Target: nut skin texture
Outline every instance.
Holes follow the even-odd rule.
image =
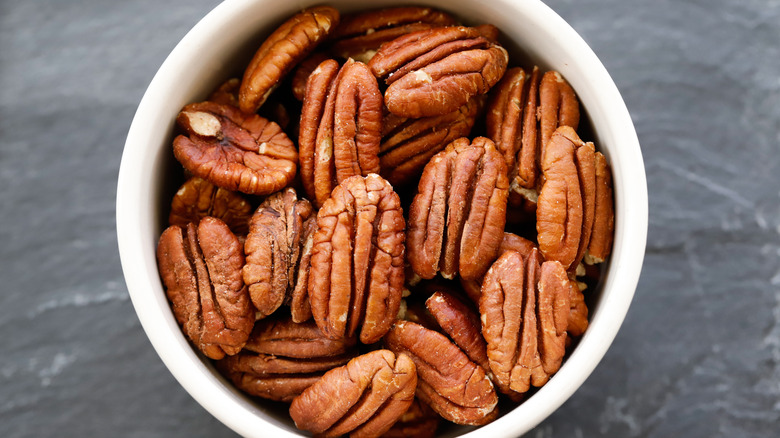
[[[185,106],[176,119],[187,135],[178,135],[174,140],[173,150],[176,158],[191,173],[227,190],[257,195],[266,195],[280,190],[292,182],[296,172],[297,154],[295,146],[277,124],[254,114],[245,114],[236,108],[211,102],[202,102]]]
[[[542,262],[539,253],[535,248],[526,260],[516,251],[505,252],[492,266],[485,278],[479,305],[482,321],[482,332],[487,343],[487,354],[495,379],[519,393],[527,392],[532,385],[540,388],[559,369],[565,350],[566,331],[569,314],[570,282],[560,262]]]
[[[540,104],[539,113],[542,159],[543,161],[546,146],[557,128],[561,126],[567,126],[576,131],[579,123],[579,102],[572,88],[557,71],[548,71],[543,75],[539,88],[539,100]]]
[[[314,220],[312,205],[305,199],[299,200],[294,189],[288,188],[269,197],[260,205],[252,217],[250,225],[250,231],[245,244],[246,263],[242,270],[243,279],[248,288],[252,302],[257,310],[257,318],[264,318],[276,311],[284,302],[291,302],[293,291],[301,289],[297,281],[307,282],[308,278],[302,271],[306,271],[309,265],[304,265],[303,270],[299,269],[307,232],[311,232],[310,222]],[[307,315],[304,303],[298,303],[296,322]]]
[[[158,267],[174,314],[183,331],[196,347],[208,357],[217,360],[238,353],[247,341],[254,322],[254,314],[247,290],[241,278],[240,272],[244,259],[239,241],[224,222],[207,216],[197,224],[189,223],[183,227],[174,224],[162,233],[157,248]]]
[[[392,427],[392,428],[382,435],[382,438],[432,438],[435,436],[441,417],[426,404],[415,397],[410,407]]]
[[[487,351],[487,345],[481,334],[481,328],[480,317],[468,306],[451,293],[443,290],[439,290],[430,296],[425,303],[427,309],[447,336],[475,363],[487,371],[489,370]]]
[[[349,433],[351,437],[377,437],[387,431],[406,411],[412,403],[417,385],[417,376],[414,363],[405,355],[397,355],[388,350],[377,350],[353,359],[345,365],[329,371],[317,382],[292,401],[289,411],[297,427],[325,437],[334,437]]]
[[[506,50],[482,36],[479,29],[459,26],[452,26],[415,32],[396,39],[382,46],[377,54],[371,59],[369,65],[377,78],[384,78],[389,87],[385,93],[385,104],[390,112],[402,117],[420,118],[446,114],[454,111],[474,96],[485,93],[500,80],[507,67],[508,57]]]
[[[443,151],[434,156],[425,168],[409,211],[408,260],[415,273],[424,279],[432,279],[439,270],[444,278],[452,279],[457,273],[466,280],[480,278],[497,257],[505,226],[508,185],[505,162],[491,140],[479,136],[472,142],[465,138],[455,140]]]
[[[425,165],[430,161],[431,157],[442,150],[450,143],[458,138],[468,136],[474,124],[484,105],[484,96],[476,96],[455,111],[444,115],[414,119],[399,117],[391,113],[386,114],[383,123],[383,131],[379,154],[382,175],[394,186],[403,185],[418,179]]]
[[[356,176],[348,178],[335,188],[330,198],[324,203],[317,216],[318,228],[313,239],[309,291],[312,313],[317,324],[326,336],[334,339],[355,334],[360,326],[360,341],[367,344],[378,341],[387,331],[398,313],[404,285],[404,236],[405,224],[399,198],[388,182],[374,173],[366,177]]]
[[[474,425],[481,425],[491,421],[498,415],[496,407],[498,400],[494,387],[483,368],[471,361],[467,355],[442,334],[411,322],[398,320],[385,337],[386,346],[398,354],[408,354],[416,365],[419,378],[417,396],[445,419],[457,424]]]
[[[169,225],[185,226],[189,222],[198,222],[203,218],[209,216],[217,218],[225,222],[236,235],[246,235],[248,231],[248,226],[251,215],[251,205],[240,194],[217,187],[202,178],[192,177],[181,186],[172,199],[171,210],[169,217]]]
[[[330,50],[334,54],[345,59],[349,58],[368,63],[381,45],[409,33],[441,26],[450,26],[456,24],[455,19],[448,14],[431,8],[417,7],[396,7],[355,13],[344,16],[332,35],[333,43]]]
[[[592,232],[585,256],[585,263],[592,264],[601,263],[607,258],[611,251],[614,234],[614,216],[613,193],[612,177],[606,158],[599,151],[595,155],[595,174],[596,172],[595,189],[594,222]]]
[[[252,395],[278,401],[289,402],[306,388],[316,382],[326,371],[345,364],[355,356],[355,339],[330,340],[324,337],[313,322],[299,324],[295,323],[288,317],[275,317],[260,320],[256,325],[244,349],[237,355],[227,357],[217,362],[217,368],[225,375],[232,380],[237,387]]]
[[[309,77],[302,110],[299,140],[300,150],[301,177],[308,195],[318,207],[328,198],[336,185],[350,176],[359,175],[365,176],[371,173],[379,173],[380,165],[378,156],[382,129],[382,97],[375,79],[365,64],[349,60],[336,73],[337,61],[327,60],[318,66]]]
[[[302,11],[289,19],[274,31],[263,43],[255,54],[244,73],[239,92],[239,102],[241,110],[247,113],[253,113],[262,105],[281,80],[290,70],[307,56],[338,24],[340,16],[337,10],[328,6],[317,6]]]

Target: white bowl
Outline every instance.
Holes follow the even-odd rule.
[[[196,353],[183,335],[172,314],[158,274],[155,256],[156,243],[165,225],[170,197],[177,186],[177,167],[170,151],[176,113],[186,104],[205,99],[209,92],[225,79],[240,72],[263,39],[280,22],[304,7],[319,3],[315,1],[229,0],[216,7],[181,40],[157,72],[142,100],[130,128],[122,158],[117,191],[117,233],[122,266],[132,301],[145,332],[166,366],[185,389],[213,415],[242,436],[301,437],[284,410],[262,406],[239,392],[215,371],[209,361]],[[615,199],[615,235],[613,252],[604,278],[595,293],[600,294],[591,312],[590,327],[557,374],[529,399],[491,424],[478,428],[457,428],[446,433],[449,437],[465,433],[469,437],[516,437],[537,425],[569,398],[586,379],[609,348],[627,312],[639,277],[646,243],[648,209],[645,173],[638,140],[630,116],[619,92],[603,65],[581,37],[559,16],[539,0],[447,0],[427,1],[383,0],[367,3],[361,0],[327,1],[342,12],[403,4],[424,4],[443,8],[475,24],[493,23],[507,39],[514,66],[521,59],[561,72],[576,91],[593,128],[595,145],[606,155],[612,167]]]

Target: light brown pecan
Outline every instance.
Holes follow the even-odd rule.
[[[296,171],[297,153],[295,146],[277,124],[256,115],[242,113],[239,109],[211,102],[202,102],[185,106],[176,119],[178,123],[188,134],[175,137],[173,148],[177,160],[191,173],[225,189],[264,196],[279,190],[291,183]]]
[[[384,338],[387,346],[398,354],[408,354],[416,365],[419,378],[417,396],[445,419],[459,424],[480,425],[493,420],[497,415],[497,396],[492,383],[485,373],[484,369],[476,364],[444,335],[411,322],[398,320]]]
[[[584,259],[587,264],[602,263],[610,253],[612,245],[614,232],[614,216],[613,195],[612,178],[610,169],[606,159],[599,151],[595,155],[595,193],[594,220],[593,229]]]
[[[257,323],[244,349],[237,355],[224,358],[217,363],[217,368],[235,383],[238,388],[252,395],[279,401],[289,402],[306,388],[321,378],[326,371],[345,364],[355,355],[355,338],[348,338],[337,340],[326,339],[312,321],[301,324],[294,323],[289,317],[271,317]]]
[[[408,261],[419,277],[431,279],[440,271],[443,277],[450,279],[459,273],[464,279],[474,279],[482,276],[498,253],[505,226],[508,185],[505,162],[489,139],[480,136],[471,143],[465,138],[455,140],[443,151],[434,156],[425,168],[409,211]]]
[[[532,386],[541,387],[559,367],[565,350],[566,330],[569,312],[569,280],[560,262],[542,262],[539,253],[535,248],[524,262],[522,255],[514,251],[505,252],[492,266],[485,278],[479,305],[482,318],[482,332],[487,342],[487,353],[491,369],[496,379],[516,392],[524,393]]]
[[[384,78],[389,86],[385,94],[385,104],[389,111],[399,116],[416,118],[447,114],[464,104],[473,96],[486,93],[503,75],[507,65],[508,56],[506,50],[481,35],[479,29],[455,26],[419,31],[403,36],[383,45],[368,65],[378,78]]]
[[[308,55],[331,31],[339,23],[339,13],[336,9],[329,6],[316,6],[302,11],[289,19],[274,31],[263,43],[253,57],[244,73],[239,92],[239,101],[241,110],[247,113],[253,113],[262,105],[281,80],[291,69]]]
[[[289,412],[297,427],[325,437],[335,437],[348,433],[353,437],[377,437],[387,431],[407,410],[413,401],[417,382],[417,376],[414,363],[405,355],[396,355],[388,350],[377,350],[353,359],[345,365],[329,371],[318,381],[293,400]]]
[[[408,33],[440,26],[450,26],[456,24],[455,18],[441,11],[430,8],[418,7],[397,7],[392,8],[360,12],[344,16],[340,24],[331,37],[335,41],[331,47],[331,52],[345,59],[350,58],[364,62],[369,62],[381,45]]]
[[[455,139],[468,136],[474,124],[484,105],[484,96],[476,96],[454,112],[440,116],[427,117],[418,119],[403,118],[390,113],[385,115],[379,154],[381,172],[394,186],[401,185],[418,178],[424,167],[430,160],[432,156],[439,152]]]
[[[318,231],[314,234],[309,282],[309,297],[314,318],[321,330],[331,338],[352,336],[360,326],[360,341],[367,344],[378,341],[387,331],[398,313],[404,284],[404,234],[405,224],[398,196],[387,181],[374,173],[366,177],[356,176],[345,179],[336,189],[318,212]]]
[[[158,267],[175,317],[186,335],[198,349],[210,358],[217,359],[238,353],[247,341],[255,319],[247,290],[241,278],[241,270],[244,260],[239,241],[224,222],[207,216],[197,224],[191,222],[182,227],[174,224],[162,233],[157,248]]]
[[[251,206],[240,194],[217,187],[202,178],[192,177],[181,186],[172,199],[171,210],[169,217],[169,225],[185,226],[189,222],[198,222],[203,218],[209,216],[217,218],[225,222],[236,235],[246,235],[248,231],[249,218],[251,217]]]
[[[222,84],[215,90],[212,93],[207,100],[208,101],[237,108],[239,107],[238,98],[238,92],[240,85],[240,79],[236,78],[231,78]]]
[[[415,397],[410,407],[388,431],[382,435],[382,438],[432,438],[435,436],[441,417],[426,404]]]
[[[318,66],[309,78],[303,105],[299,138],[301,174],[304,187],[315,205],[321,206],[336,185],[350,176],[378,173],[380,164],[378,158],[382,121],[382,98],[376,81],[365,64],[348,60],[339,71],[335,60],[327,60]]]
[[[321,52],[315,52],[299,64],[294,73],[291,82],[293,96],[301,102],[305,96],[308,79],[312,72],[323,62],[328,59],[329,59],[327,55]]]
[[[488,136],[496,142],[497,147],[508,162],[511,183],[510,190],[535,203],[541,183],[541,157],[545,146],[558,126],[570,126],[576,130],[579,122],[579,103],[572,89],[564,79],[556,71],[549,71],[542,76],[538,67],[534,67],[530,74],[520,68],[509,69],[499,84],[495,87],[488,105],[486,124]]]
[[[308,270],[308,264],[299,269],[307,231],[311,232],[310,222],[315,220],[310,202],[304,199],[299,200],[294,189],[288,188],[269,197],[260,205],[252,217],[249,234],[245,243],[246,263],[242,269],[243,280],[248,287],[252,302],[257,310],[257,318],[264,318],[276,311],[283,303],[290,303],[293,291],[305,286],[298,286],[297,281],[307,282],[307,275],[298,275]],[[300,303],[298,310],[305,316],[309,314]]]

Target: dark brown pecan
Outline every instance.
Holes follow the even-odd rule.
[[[484,369],[476,364],[444,335],[411,322],[398,320],[384,338],[389,348],[399,354],[408,354],[416,365],[419,378],[417,396],[445,419],[459,424],[480,425],[493,420],[497,414],[496,406],[498,399],[492,383],[485,373]]]
[[[297,100],[301,101],[304,99],[306,92],[307,81],[312,72],[323,62],[328,59],[328,56],[320,52],[314,53],[299,64],[294,73],[291,81],[293,95]]]
[[[239,107],[238,98],[238,92],[240,85],[240,79],[236,78],[232,78],[222,84],[215,90],[212,93],[207,100],[208,101],[237,108]]]
[[[192,177],[181,186],[172,199],[171,210],[169,217],[169,224],[183,226],[190,222],[198,222],[203,218],[209,216],[217,218],[225,222],[236,235],[246,235],[248,231],[249,218],[251,217],[251,206],[240,194],[217,187],[202,178]]]
[[[439,270],[445,278],[452,279],[458,272],[464,279],[473,279],[481,277],[498,254],[505,226],[508,185],[505,162],[489,139],[480,136],[471,143],[465,138],[455,140],[443,151],[434,156],[425,168],[409,211],[408,258],[410,265],[420,277],[429,279],[434,277]]]
[[[308,195],[319,207],[327,199],[336,185],[350,176],[378,173],[380,166],[378,157],[382,122],[382,99],[376,80],[364,64],[350,60],[337,72],[336,61],[328,60],[319,65],[309,78],[301,116],[301,123],[299,139],[301,171],[301,178]]]
[[[430,160],[432,156],[439,152],[455,139],[468,136],[474,124],[484,105],[484,96],[476,96],[454,112],[440,116],[427,117],[418,119],[410,119],[397,116],[391,113],[385,115],[379,155],[381,172],[394,186],[401,185],[418,178],[424,167]]]
[[[535,248],[524,262],[522,255],[514,251],[505,252],[492,266],[484,280],[479,308],[482,318],[482,332],[487,342],[487,352],[491,369],[496,379],[516,392],[524,393],[532,386],[541,387],[559,367],[564,354],[569,307],[570,284],[565,271],[559,262],[542,262],[539,253]]]
[[[389,86],[385,94],[385,104],[389,111],[399,116],[416,118],[447,114],[464,104],[473,96],[486,93],[503,75],[507,65],[508,56],[506,50],[482,36],[479,29],[453,26],[432,29],[415,32],[396,39],[382,46],[369,64],[377,78],[384,78]]]
[[[432,438],[435,436],[441,417],[426,404],[415,397],[410,407],[388,431],[382,435],[382,438]]]
[[[570,126],[576,130],[579,120],[579,106],[577,98],[572,89],[556,71],[549,71],[542,76],[537,66],[529,74],[520,68],[509,69],[501,81],[495,88],[488,106],[486,125],[489,137],[495,141],[498,148],[507,161],[511,181],[510,190],[535,203],[541,183],[541,157],[545,146],[558,126]]]
[[[324,203],[317,216],[318,229],[314,236],[309,284],[309,295],[313,316],[321,330],[331,338],[352,336],[360,326],[360,341],[367,344],[378,341],[387,331],[398,313],[404,284],[404,234],[405,224],[398,196],[387,181],[374,173],[366,177],[356,176],[344,180]]]
[[[381,45],[408,33],[440,26],[450,26],[456,24],[455,19],[448,14],[431,8],[417,7],[398,7],[354,13],[344,16],[340,24],[333,33],[332,38],[335,42],[331,47],[331,52],[345,59],[350,58],[367,63],[376,53]]]
[[[207,216],[197,224],[189,223],[183,227],[174,224],[162,233],[157,248],[158,267],[174,314],[183,331],[198,349],[210,358],[217,359],[238,353],[247,341],[255,319],[247,290],[241,278],[241,268],[244,262],[240,243],[224,222]]]
[[[297,153],[295,146],[277,124],[253,114],[245,114],[236,108],[211,102],[202,102],[185,106],[176,119],[178,123],[188,134],[175,137],[173,149],[176,158],[191,173],[225,189],[264,196],[279,190],[291,183],[296,171]]]
[[[387,350],[377,350],[352,359],[348,364],[329,371],[318,381],[293,400],[289,412],[297,427],[325,437],[334,437],[349,433],[351,437],[376,437],[384,433],[407,411],[413,400],[417,383],[417,376],[414,363],[405,355],[397,355]]]
[[[324,39],[339,22],[339,13],[336,9],[329,6],[316,6],[302,11],[289,19],[274,31],[264,42],[257,51],[244,73],[239,92],[239,98],[240,108],[247,113],[253,113],[262,105],[284,76],[297,64],[302,60]]]
[[[276,311],[283,303],[290,303],[293,290],[301,288],[295,283],[299,280],[307,282],[307,275],[299,276],[302,270],[308,270],[308,264],[299,270],[302,251],[306,237],[305,232],[310,229],[309,222],[314,220],[311,204],[305,199],[299,200],[294,189],[288,188],[269,197],[260,205],[252,217],[249,234],[245,243],[246,263],[242,271],[244,281],[248,288],[253,303],[258,312],[257,318],[264,318]]]
[[[589,264],[593,264],[603,262],[611,251],[614,231],[614,216],[613,195],[612,178],[610,169],[606,159],[599,151],[595,155],[595,190],[594,223],[584,260]]]
[[[301,324],[294,323],[289,317],[271,317],[257,323],[244,349],[237,355],[224,358],[217,363],[217,368],[234,382],[238,388],[252,395],[275,400],[289,402],[321,377],[326,371],[345,364],[355,355],[355,339],[329,340],[323,335],[312,321]]]

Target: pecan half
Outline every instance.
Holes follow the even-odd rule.
[[[403,118],[390,113],[385,116],[383,124],[382,140],[380,146],[379,156],[382,175],[395,186],[404,184],[412,180],[417,179],[425,166],[430,160],[432,156],[439,152],[455,139],[468,136],[474,124],[484,105],[484,96],[478,96],[471,99],[457,110],[446,115],[413,119]]]
[[[293,96],[301,102],[305,96],[308,79],[312,72],[323,62],[328,59],[328,56],[321,52],[315,52],[299,64],[294,73],[291,82]]]
[[[544,148],[557,126],[570,126],[576,130],[579,122],[579,104],[577,98],[569,84],[556,71],[548,71],[542,77],[538,67],[534,67],[530,74],[520,68],[509,69],[492,93],[487,112],[486,125],[488,134],[507,161],[511,183],[510,190],[521,195],[530,202],[536,202],[541,181],[540,162]]]
[[[364,62],[369,62],[381,45],[408,33],[440,26],[450,26],[456,24],[455,18],[441,11],[430,8],[418,7],[396,7],[355,13],[344,16],[340,24],[331,37],[335,41],[331,47],[331,52],[345,59],[350,58]]]
[[[475,363],[481,366],[488,372],[489,368],[486,350],[487,346],[481,334],[481,328],[480,317],[469,307],[452,294],[445,291],[439,290],[430,296],[425,303],[426,307],[444,333]]]
[[[445,278],[452,279],[458,272],[464,279],[474,279],[482,276],[497,255],[505,227],[508,186],[505,162],[489,139],[480,136],[471,143],[465,138],[455,140],[443,151],[434,156],[425,168],[409,211],[408,260],[413,269],[421,278],[432,279],[439,270]]]
[[[335,8],[328,6],[316,6],[302,11],[289,19],[274,31],[263,43],[253,57],[244,73],[239,92],[239,101],[241,110],[247,113],[253,113],[262,105],[281,80],[291,69],[308,55],[330,32],[339,23],[339,13]]]
[[[583,291],[586,285],[570,278],[570,286],[569,304],[570,308],[567,325],[567,332],[569,336],[576,337],[581,336],[586,330],[588,326],[588,309],[585,303]]]
[[[217,218],[225,222],[236,235],[246,235],[248,231],[248,225],[251,214],[251,206],[240,194],[217,187],[202,178],[192,177],[181,186],[172,199],[171,210],[169,217],[169,225],[185,226],[189,222],[198,222],[203,218],[209,216]]]
[[[444,335],[411,322],[398,320],[384,338],[387,346],[396,353],[409,355],[416,365],[419,378],[417,396],[445,419],[459,424],[480,425],[493,420],[497,415],[496,407],[498,399],[492,383],[485,373],[484,369],[476,364]]]
[[[426,404],[415,397],[411,405],[408,409],[388,431],[382,435],[382,438],[432,438],[435,436],[441,417]]]
[[[208,101],[224,105],[226,105],[238,108],[239,107],[238,96],[238,92],[240,85],[240,79],[236,78],[231,78],[222,84],[215,90],[211,94],[207,100]]]
[[[189,223],[183,227],[176,225],[171,226],[162,233],[157,248],[158,267],[175,317],[186,335],[200,351],[210,358],[217,359],[238,353],[247,341],[255,319],[247,290],[242,281],[240,273],[244,260],[239,241],[224,222],[207,216],[197,224]]]
[[[415,32],[396,39],[382,46],[368,64],[378,78],[384,78],[389,86],[385,94],[385,104],[389,111],[399,116],[416,118],[447,114],[464,104],[473,96],[486,93],[504,74],[508,59],[506,50],[482,36],[479,29],[453,26]]]
[[[277,124],[253,114],[245,114],[236,108],[211,102],[186,105],[177,117],[178,124],[187,132],[188,136],[180,135],[175,138],[173,148],[177,160],[191,173],[225,189],[264,196],[279,190],[291,183],[296,171],[297,153],[295,146]]]
[[[338,66],[335,60],[326,60],[309,77],[306,94],[303,104],[299,140],[302,181],[309,197],[319,206],[327,199],[336,185],[350,176],[378,173],[380,164],[378,156],[382,122],[382,99],[376,80],[364,64],[350,60],[337,72]]]
[[[520,254],[514,251],[505,252],[491,267],[484,281],[479,305],[482,318],[482,332],[487,342],[487,353],[491,369],[496,379],[516,392],[524,393],[532,386],[541,387],[559,367],[565,350],[566,330],[569,312],[569,280],[560,262],[542,262],[539,253],[535,248],[525,262]]]
[[[611,251],[614,232],[614,217],[613,194],[612,178],[610,169],[606,159],[599,151],[595,155],[595,193],[594,220],[593,229],[584,259],[585,263],[590,264],[600,263],[604,261]]]
[[[385,432],[407,411],[413,400],[417,383],[417,376],[414,363],[405,355],[397,355],[387,350],[377,350],[353,359],[345,365],[329,371],[317,382],[293,400],[289,410],[291,416],[298,428],[310,431],[323,437],[334,437],[349,433],[351,437],[375,437]]]
[[[306,283],[307,275],[298,275],[309,269],[307,265],[300,269],[300,261],[307,231],[313,232],[309,222],[314,221],[311,204],[306,199],[298,200],[295,189],[289,188],[269,197],[260,205],[252,217],[249,234],[245,243],[246,262],[242,271],[244,281],[248,288],[253,303],[258,312],[257,318],[263,318],[273,313],[285,302],[290,303],[293,290],[302,288],[296,284],[299,280]],[[296,310],[302,311],[304,317],[307,313],[302,304]]]
[[[217,368],[235,383],[238,388],[252,395],[274,400],[289,402],[309,386],[321,378],[326,371],[345,364],[355,355],[355,339],[330,340],[324,336],[313,322],[298,324],[287,318],[272,317],[257,323],[244,349],[237,355],[224,358],[217,363]]]
[[[309,283],[309,295],[313,316],[321,330],[331,338],[352,336],[360,326],[360,341],[367,344],[378,341],[387,331],[398,313],[404,284],[404,232],[405,224],[398,196],[387,181],[374,173],[366,177],[356,176],[344,180],[324,203],[317,216],[318,229],[314,236]]]

